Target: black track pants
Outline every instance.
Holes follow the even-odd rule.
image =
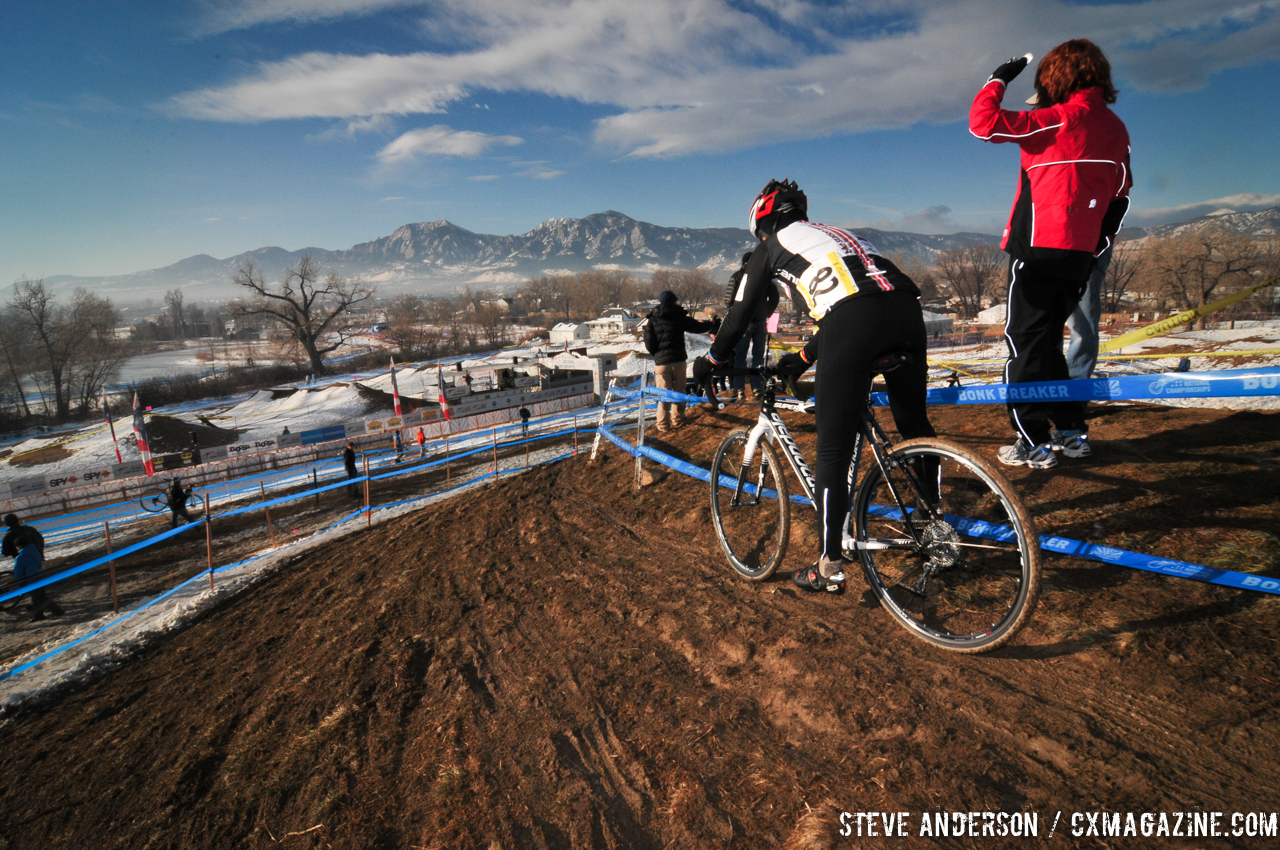
[[[1070,380],[1069,368],[1063,352],[1063,335],[1066,322],[1078,305],[1085,281],[1064,280],[1039,273],[1019,259],[1010,262],[1008,306],[1005,332],[1009,353],[1004,372],[1005,383]],[[1010,402],[1007,407],[1014,430],[1031,446],[1050,442],[1050,421],[1061,430],[1085,430],[1084,404],[1079,402]]]
[[[816,393],[817,459],[815,473],[824,556],[833,559],[841,558],[843,525],[849,509],[848,474],[860,422],[867,400],[871,380],[870,365],[880,355],[901,351],[910,352],[915,361],[885,375],[892,413],[899,433],[906,439],[936,435],[928,419],[926,404],[926,335],[921,309],[914,295],[898,292],[852,299],[839,305],[823,318],[818,339],[818,367],[815,385]]]

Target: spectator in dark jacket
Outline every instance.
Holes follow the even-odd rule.
[[[19,587],[35,581],[43,565],[44,538],[34,527],[22,524],[16,515],[10,514],[3,517],[9,529],[0,543],[0,554],[15,558],[14,571]],[[32,621],[43,621],[47,612],[55,616],[61,616],[64,612],[56,602],[49,598],[45,590],[41,588],[31,591],[32,610]]]
[[[680,304],[676,295],[668,290],[659,295],[659,305],[650,312],[644,334],[645,347],[655,360],[655,382],[658,387],[681,393],[686,392],[687,353],[684,333],[709,333],[714,331],[714,322],[695,320]],[[684,425],[684,404],[658,401],[657,430],[664,433]]]
[[[355,479],[359,474],[356,462],[354,443],[348,440],[343,454],[344,464],[347,475],[349,479]],[[348,484],[347,489],[348,494],[353,497],[359,497],[357,485],[353,482]]]

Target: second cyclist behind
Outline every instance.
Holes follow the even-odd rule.
[[[782,293],[817,322],[819,330],[800,354],[786,354],[778,360],[779,372],[799,375],[818,359],[822,362],[815,379],[817,450],[815,472],[822,547],[818,563],[794,574],[795,583],[808,591],[844,592],[848,565],[843,558],[843,531],[849,507],[847,476],[872,377],[871,365],[877,357],[894,352],[909,352],[914,361],[884,375],[897,431],[906,439],[935,436],[926,411],[926,334],[917,285],[869,243],[847,230],[808,221],[806,196],[793,181],[770,181],[751,205],[748,229],[762,243],[745,262],[735,299],[707,356],[698,358],[693,367],[694,380],[700,387],[714,370],[732,362],[734,348],[763,302],[770,312]]]

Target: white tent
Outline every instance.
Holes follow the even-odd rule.
[[[1002,303],[993,306],[980,312],[977,316],[977,322],[980,324],[997,325],[1004,325],[1006,321],[1007,311],[1006,305]]]

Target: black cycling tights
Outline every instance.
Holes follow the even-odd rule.
[[[898,351],[911,352],[915,361],[885,375],[892,414],[899,432],[905,439],[936,436],[927,416],[926,399],[927,368],[926,357],[926,333],[919,302],[909,293],[896,292],[851,299],[840,304],[823,318],[818,339],[818,366],[815,386],[816,392],[817,460],[815,474],[824,556],[833,559],[841,558],[843,525],[849,509],[848,474],[861,416],[868,397],[871,363],[879,356]]]

